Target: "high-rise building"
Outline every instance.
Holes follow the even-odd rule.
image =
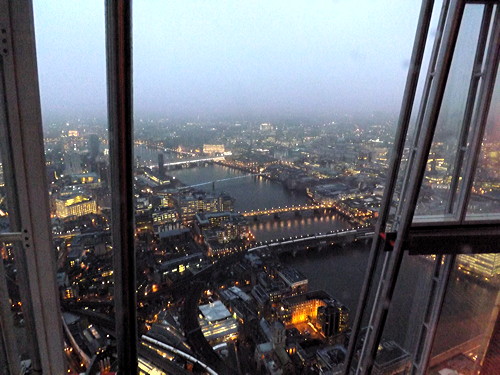
[[[337,303],[336,301],[332,301],[332,302],[324,306],[318,307],[317,317],[318,325],[325,336],[329,337],[345,332],[348,328],[349,312],[347,308],[341,304]]]
[[[162,179],[165,175],[164,155],[163,153],[159,153],[158,156],[158,174],[160,179]]]
[[[92,161],[96,161],[95,160],[99,154],[100,150],[100,141],[99,136],[95,134],[91,134],[88,138],[88,146],[89,156]]]

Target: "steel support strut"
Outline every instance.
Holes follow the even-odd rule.
[[[429,95],[428,104],[423,115],[421,134],[416,151],[414,163],[410,166],[408,189],[405,195],[401,213],[400,224],[397,230],[397,235],[393,250],[384,265],[385,270],[382,274],[369,322],[367,336],[363,344],[362,354],[356,370],[359,374],[372,372],[375,359],[391,303],[404,252],[403,245],[407,238],[413,218],[423,178],[428,157],[432,143],[454,52],[465,4],[464,0],[455,0],[450,4],[449,16],[446,23],[442,40],[440,51],[435,70],[428,73],[434,75]]]
[[[132,97],[132,38],[131,1],[121,0],[106,0],[107,79],[111,180],[112,206],[112,222],[114,265],[114,291],[118,368],[120,374],[136,374],[138,362],[137,353],[136,282],[133,188],[133,120]]]
[[[395,141],[395,145],[391,155],[389,173],[379,216],[374,235],[363,286],[360,295],[354,323],[352,329],[347,356],[344,365],[344,375],[349,374],[353,361],[364,315],[374,278],[376,266],[380,255],[381,240],[379,233],[384,232],[389,217],[392,198],[393,197],[407,134],[417,87],[424,54],[425,47],[434,5],[434,0],[428,0],[422,2],[412,54],[400,114]]]

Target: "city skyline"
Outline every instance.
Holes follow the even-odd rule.
[[[134,78],[135,112],[138,116],[207,118],[224,116],[243,117],[259,116],[271,118],[370,114],[376,112],[397,113],[400,106],[420,3],[416,2],[365,1],[361,4],[345,1],[321,2],[310,4],[302,1],[237,3],[178,2],[168,3],[150,1],[134,3]],[[106,117],[104,6],[100,2],[68,3],[35,1],[35,20],[39,74],[44,119],[75,117]]]

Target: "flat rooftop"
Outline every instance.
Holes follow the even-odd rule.
[[[291,286],[297,284],[304,284],[308,282],[308,281],[307,277],[297,270],[295,268],[287,267],[278,272],[279,275],[283,280],[286,283]]]
[[[225,319],[231,316],[231,314],[227,308],[223,304],[221,301],[217,301],[204,305],[199,305],[199,309],[205,318],[209,321],[213,322]]]

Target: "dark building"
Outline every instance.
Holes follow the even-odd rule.
[[[165,172],[164,161],[164,155],[161,153],[159,153],[158,156],[158,174],[160,178],[164,176]]]
[[[330,301],[324,306],[317,307],[317,325],[321,330],[322,333],[333,342],[340,344],[344,344],[344,337],[343,333],[348,329],[349,310],[343,305],[335,301]]]
[[[95,160],[99,154],[100,148],[100,141],[98,135],[94,134],[90,134],[92,135],[89,135],[88,144],[88,149],[90,158],[92,161],[96,161]]]

